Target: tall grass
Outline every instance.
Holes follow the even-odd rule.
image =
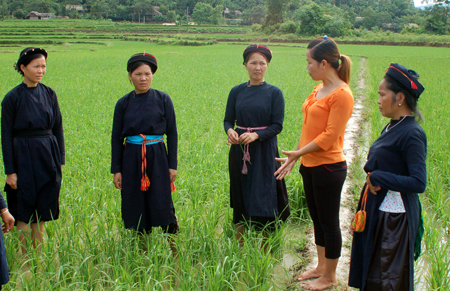
[[[247,73],[242,64],[242,47],[218,45],[212,50],[206,47],[193,48],[118,41],[114,41],[111,46],[74,44],[68,47],[46,46],[49,52],[47,73],[43,82],[57,91],[63,118],[66,142],[66,164],[63,170],[63,182],[60,201],[61,219],[46,224],[47,237],[41,254],[30,253],[24,256],[15,256],[18,249],[17,232],[5,236],[11,270],[11,281],[6,288],[29,290],[176,290],[268,290],[280,288],[273,279],[273,268],[283,256],[285,229],[280,229],[269,237],[271,251],[267,253],[260,250],[261,232],[248,231],[243,249],[239,249],[235,240],[229,204],[227,163],[228,149],[222,122],[229,90],[234,86],[247,80]],[[114,106],[117,100],[132,89],[127,77],[126,61],[132,54],[143,51],[149,52],[157,56],[159,68],[153,79],[152,87],[166,92],[173,98],[179,133],[179,164],[176,191],[173,197],[180,230],[176,242],[179,252],[178,261],[171,257],[166,235],[156,228],[148,241],[148,253],[142,253],[137,235],[123,228],[120,211],[120,192],[114,189],[110,172],[110,136]],[[305,71],[295,66],[285,67],[294,58],[304,63],[304,52],[294,48],[277,48],[266,79],[270,83],[283,88],[288,106],[285,131],[279,138],[281,148],[294,148],[299,136],[298,111],[305,97],[302,80],[307,80],[308,91],[313,87]],[[0,53],[1,72],[5,79],[0,86],[2,95],[21,82],[21,77],[11,68],[19,53]],[[304,216],[304,211],[297,207],[304,205],[301,195],[297,196],[298,176],[287,183],[294,201],[300,202],[292,209]]]
[[[274,267],[280,264],[287,242],[298,251],[304,242],[292,243],[289,228],[284,227],[270,236],[271,252],[260,251],[261,233],[248,230],[243,248],[239,249],[235,240],[229,205],[226,137],[223,131],[223,118],[228,92],[234,86],[248,80],[248,75],[242,64],[243,45],[219,45],[200,47],[190,47],[112,40],[108,46],[96,44],[45,45],[49,52],[47,73],[43,81],[57,92],[63,116],[66,141],[66,164],[63,170],[63,182],[60,201],[61,219],[46,224],[47,235],[41,253],[30,253],[24,256],[16,256],[18,248],[17,233],[6,234],[5,239],[11,272],[11,281],[6,288],[13,290],[276,290],[287,287],[274,279]],[[148,238],[148,253],[142,252],[136,234],[123,228],[120,211],[120,192],[114,189],[110,172],[110,136],[114,106],[118,99],[131,90],[126,71],[126,62],[132,54],[145,51],[157,56],[159,68],[153,79],[152,87],[166,92],[172,97],[176,111],[179,136],[179,164],[176,191],[173,197],[180,230],[176,242],[179,252],[178,261],[171,257],[166,236],[158,229]],[[358,68],[360,54],[368,57],[370,84],[378,84],[389,61],[396,61],[416,69],[423,77],[422,81],[427,89],[422,105],[426,117],[431,116],[424,125],[429,139],[429,174],[429,190],[439,186],[433,167],[444,177],[448,170],[443,159],[448,146],[439,139],[447,134],[445,125],[446,107],[435,105],[448,99],[448,93],[430,93],[435,84],[445,84],[444,74],[427,79],[426,64],[449,64],[443,55],[448,51],[437,48],[395,48],[341,45],[341,53],[350,55]],[[300,137],[302,120],[301,105],[317,82],[311,80],[305,69],[305,48],[273,46],[274,55],[266,76],[267,82],[282,88],[286,103],[284,128],[278,139],[280,149],[293,149]],[[289,223],[296,225],[308,225],[300,174],[292,173],[287,182],[293,215]],[[0,53],[0,94],[4,95],[22,80],[11,67],[23,47],[11,47],[11,53]],[[380,118],[375,105],[376,87],[370,90],[369,116],[373,120],[371,138],[376,138],[386,120]],[[448,227],[448,212],[438,210],[431,201],[442,201],[439,207],[449,207],[444,198],[437,196],[427,204],[429,211],[439,212],[439,219]],[[413,63],[414,58],[429,55],[423,63]],[[442,178],[442,191],[448,190],[448,179]],[[355,92],[357,78],[354,74],[352,84]],[[435,197],[428,189],[424,197]],[[439,273],[431,272],[430,277],[440,277]],[[427,252],[436,250],[429,244]]]

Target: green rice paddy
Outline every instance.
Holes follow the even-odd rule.
[[[163,45],[151,42],[125,41],[120,37],[104,37],[115,34],[109,29],[102,32],[88,33],[89,28],[60,29],[49,24],[55,35],[45,34],[25,22],[14,28],[0,22],[0,75],[0,95],[4,95],[22,81],[20,75],[12,69],[21,49],[31,45],[48,49],[47,72],[42,82],[56,90],[62,112],[66,143],[66,164],[63,169],[63,181],[60,202],[61,214],[59,220],[46,224],[46,236],[42,252],[16,256],[18,248],[17,232],[5,235],[11,278],[5,290],[285,290],[289,283],[275,273],[287,249],[298,251],[303,241],[294,241],[292,229],[308,227],[309,223],[302,195],[300,174],[294,172],[287,181],[293,215],[285,226],[270,237],[271,252],[266,253],[259,249],[262,238],[259,233],[248,231],[245,246],[240,250],[235,240],[228,191],[228,149],[223,128],[223,119],[228,93],[233,86],[247,81],[248,75],[242,64],[242,52],[246,46],[223,43],[205,46]],[[148,243],[149,253],[142,253],[137,236],[123,227],[120,211],[120,192],[114,188],[110,171],[110,138],[114,106],[118,99],[133,89],[126,72],[126,62],[131,55],[143,51],[156,55],[159,68],[153,79],[152,88],[168,92],[174,103],[179,134],[179,166],[175,192],[173,197],[180,230],[176,243],[179,249],[178,261],[172,259],[165,235],[157,228]],[[421,281],[428,290],[449,290],[450,258],[447,254],[450,222],[449,177],[450,128],[447,121],[450,108],[450,94],[448,90],[448,76],[450,65],[449,48],[340,45],[340,53],[350,55],[354,63],[351,85],[355,93],[361,57],[367,57],[365,114],[371,126],[361,129],[369,135],[369,144],[376,139],[387,120],[380,115],[376,102],[378,84],[390,62],[398,62],[417,71],[426,89],[419,103],[426,120],[422,125],[428,136],[428,185],[426,193],[422,194],[426,227]],[[294,149],[301,132],[302,117],[301,105],[317,83],[311,80],[306,70],[305,48],[293,46],[278,46],[268,43],[274,54],[266,75],[267,82],[282,89],[286,103],[284,128],[278,139],[280,149]],[[134,33],[144,38],[156,32],[135,29]],[[2,166],[0,176],[5,177]]]

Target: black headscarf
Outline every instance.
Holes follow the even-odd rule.
[[[407,68],[397,63],[391,63],[385,73],[387,75],[398,82],[400,86],[412,94],[417,101],[420,95],[425,89],[422,85],[418,80],[419,75],[414,71]]]
[[[258,52],[262,54],[267,58],[268,62],[270,62],[272,57],[272,52],[268,47],[261,45],[255,44],[251,44],[253,45],[250,45],[245,49],[243,53],[244,63],[246,62],[247,58],[251,53]]]
[[[148,64],[151,68],[153,74],[156,72],[157,68],[157,62],[156,58],[152,55],[145,53],[140,53],[133,55],[128,61],[127,66],[127,70],[130,74],[131,67],[133,63],[138,62],[144,62]]]
[[[42,54],[46,60],[47,58],[47,51],[41,48],[32,47],[28,47],[23,50],[20,54],[18,61],[14,64],[15,69],[20,73],[23,74],[23,73],[20,68],[21,65],[27,66],[31,61],[37,58],[41,57]]]

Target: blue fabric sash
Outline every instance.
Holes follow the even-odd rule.
[[[125,140],[126,143],[141,145],[142,145],[143,138],[141,136],[137,135],[135,136],[127,136]],[[155,140],[163,138],[163,135],[146,135],[146,139],[149,140]],[[148,142],[145,144],[154,144],[159,143],[164,141],[162,140],[158,141],[152,142]]]

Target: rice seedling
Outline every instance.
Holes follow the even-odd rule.
[[[289,224],[269,236],[270,252],[260,250],[261,234],[250,229],[246,234],[244,248],[239,248],[235,240],[228,191],[228,149],[223,128],[223,116],[229,91],[233,86],[247,81],[247,73],[242,65],[242,52],[246,45],[217,44],[212,46],[190,47],[128,41],[123,41],[112,34],[106,46],[103,39],[79,40],[77,31],[91,29],[92,23],[74,23],[72,33],[78,38],[72,42],[64,38],[64,44],[41,45],[49,50],[48,69],[43,81],[57,92],[63,117],[66,142],[66,164],[63,170],[63,182],[60,201],[61,219],[46,224],[46,238],[40,254],[30,253],[24,256],[16,255],[18,248],[17,232],[5,236],[12,281],[5,287],[12,290],[279,290],[287,286],[274,280],[274,269],[283,259],[286,243],[296,251],[304,247],[304,241],[292,242],[290,227],[309,225],[300,175],[293,172],[287,181],[293,214]],[[114,106],[117,100],[133,89],[127,78],[126,62],[132,54],[145,51],[157,56],[159,68],[153,79],[152,87],[167,92],[174,102],[179,134],[179,164],[176,191],[173,195],[180,230],[176,242],[180,253],[177,261],[171,257],[166,235],[156,228],[147,242],[148,252],[143,254],[137,235],[123,228],[120,211],[120,192],[114,189],[110,167],[110,138]],[[446,124],[448,92],[444,90],[445,74],[437,75],[426,66],[449,65],[445,49],[341,45],[341,52],[352,57],[357,72],[360,54],[367,57],[368,78],[371,85],[367,116],[371,119],[370,137],[373,142],[386,120],[382,119],[376,109],[376,87],[390,61],[405,63],[420,72],[427,90],[421,105],[427,120],[423,125],[428,135],[429,145],[429,188],[423,196],[427,198],[427,211],[435,212],[448,233],[449,201],[444,194],[448,187],[448,145],[443,141],[449,134]],[[284,128],[278,139],[280,149],[293,149],[300,137],[302,120],[301,105],[316,83],[307,75],[305,67],[305,48],[272,46],[274,56],[266,76],[267,82],[282,88],[286,104]],[[12,66],[24,44],[20,47],[11,42],[0,55],[0,71],[3,78],[0,84],[0,94],[4,94],[21,82],[20,75],[13,71]],[[19,25],[23,38],[35,40],[37,45],[42,38],[29,37],[41,29],[24,22]],[[60,29],[52,22],[46,26],[49,40],[58,40]],[[137,26],[131,28],[115,24],[114,29],[130,32],[135,30]],[[438,271],[429,271],[432,278],[442,276]],[[421,62],[414,59],[427,54],[427,58]],[[95,27],[100,31],[111,24]],[[428,228],[431,241],[433,228]],[[425,248],[434,250],[430,242]],[[351,86],[356,86],[354,74]],[[12,28],[2,24],[1,29]],[[5,35],[4,41],[13,41]],[[441,264],[448,265],[444,259]]]

